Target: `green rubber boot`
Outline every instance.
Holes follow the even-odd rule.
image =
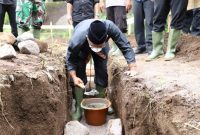
[[[74,93],[76,102],[75,106],[76,110],[75,111],[72,115],[72,120],[76,120],[80,121],[82,117],[82,110],[81,105],[80,105],[83,98],[83,94],[84,90],[78,87],[75,87],[74,90],[75,90]]]
[[[104,87],[97,85],[96,84],[96,89],[99,93],[100,94],[96,97],[101,98],[105,98],[105,93],[106,89]]]
[[[100,94],[96,97],[101,98],[105,98],[105,94],[106,88],[102,87],[103,86],[96,85],[96,88],[99,93]],[[108,109],[108,115],[110,115],[114,113],[114,111],[112,107],[110,106]]]
[[[146,60],[147,62],[150,61],[151,61],[159,57],[159,56],[164,54],[163,49],[163,39],[164,41],[163,36],[163,32],[157,32],[153,31],[152,33],[152,37],[153,41],[152,40],[153,44],[153,50],[149,56],[148,56]]]
[[[167,51],[165,55],[165,61],[169,61],[173,59],[175,57],[176,45],[179,38],[181,34],[181,31],[180,30],[172,29],[171,29],[169,33],[168,42]]]
[[[32,30],[31,28],[32,35],[33,33],[34,38],[39,39],[40,39],[40,29],[33,28]]]

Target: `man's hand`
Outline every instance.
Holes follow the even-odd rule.
[[[138,74],[137,69],[137,67],[135,63],[132,63],[128,64],[128,71],[125,72],[125,74],[131,76],[132,77],[137,75]]]
[[[132,7],[132,1],[131,0],[127,0],[126,5],[126,10],[127,14]]]
[[[67,23],[71,25],[72,25],[72,16],[71,15],[67,15]]]
[[[76,77],[73,78],[74,84],[74,85],[79,87],[83,89],[85,89],[85,86],[83,82],[80,78]]]
[[[100,12],[104,12],[105,7],[104,0],[100,0],[99,3],[99,8]]]
[[[75,70],[71,70],[69,73],[72,78],[74,82],[74,85],[79,87],[83,89],[85,89],[85,86],[83,82],[80,78],[76,76],[76,74]]]

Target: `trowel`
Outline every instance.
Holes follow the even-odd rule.
[[[91,96],[95,96],[99,94],[99,92],[95,89],[93,89],[89,91],[87,91],[87,89],[85,85],[81,84],[80,86],[83,90],[84,88],[84,95]],[[90,88],[91,88],[91,87],[90,86]]]
[[[84,95],[91,96],[95,96],[99,94],[99,92],[95,89],[93,89],[87,92],[85,87],[85,90]]]

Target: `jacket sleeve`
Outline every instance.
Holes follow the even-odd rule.
[[[108,26],[108,35],[111,39],[112,37],[112,39],[121,51],[123,54],[128,64],[129,63],[135,62],[135,55],[129,41],[128,40],[124,33],[122,33],[120,29],[112,22],[107,20],[106,23],[107,28]]]
[[[67,69],[68,71],[73,70],[75,70],[75,66],[76,66],[79,60],[79,54],[81,50],[81,49],[83,46],[83,44],[86,39],[86,31],[83,31],[80,29],[75,31],[74,32],[69,42],[69,46],[68,46],[66,59]]]

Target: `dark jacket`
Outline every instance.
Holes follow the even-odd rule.
[[[66,0],[68,4],[69,2],[73,7],[72,15],[72,19],[74,22],[78,22],[78,23],[86,19],[90,19],[94,18],[94,7],[96,3],[99,3],[99,0]]]
[[[75,70],[75,67],[76,63],[80,62],[79,59],[86,59],[87,57],[86,52],[91,52],[88,50],[92,50],[87,46],[89,46],[87,40],[86,36],[88,33],[88,32],[90,25],[95,19],[89,19],[79,23],[75,28],[74,32],[71,39],[69,43],[66,60],[68,71],[73,70]],[[129,63],[135,62],[135,55],[129,41],[128,41],[126,37],[114,23],[108,20],[103,20],[101,21],[105,23],[107,30],[107,36],[111,38],[116,44],[122,52],[128,64]],[[108,45],[106,42],[106,46],[102,49],[101,53],[106,53],[105,49],[106,49]]]
[[[16,6],[16,0],[0,0],[1,5],[2,4],[9,5],[15,4]]]

